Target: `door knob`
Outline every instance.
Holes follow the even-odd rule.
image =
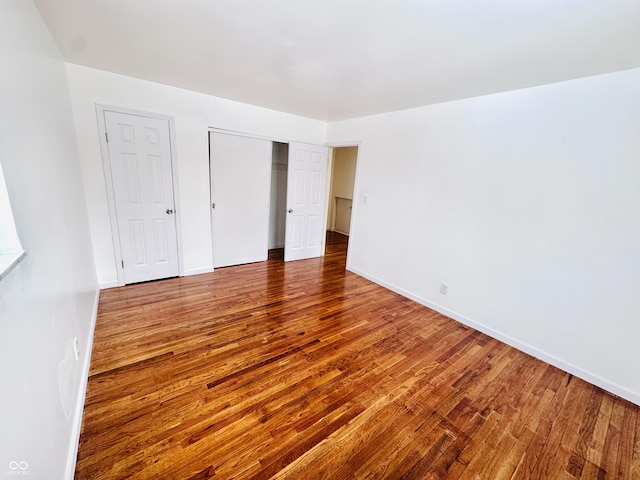
[[[288,213],[293,213],[293,209],[288,209],[288,211],[287,209]]]
[[[174,210],[172,209],[168,209],[167,208],[166,212],[169,216],[170,215],[174,213]]]

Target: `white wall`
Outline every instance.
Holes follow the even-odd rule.
[[[640,404],[640,359],[637,342],[640,337],[640,75],[640,68],[601,76],[329,124],[328,143],[361,140],[349,268],[532,353]],[[450,284],[447,296],[438,293],[441,281]]]
[[[117,279],[102,163],[99,147],[95,103],[174,116],[175,124],[179,185],[178,220],[181,237],[183,262],[181,269],[183,274],[201,273],[212,269],[212,254],[209,195],[208,128],[212,127],[247,133],[286,141],[291,140],[320,144],[324,142],[326,127],[325,123],[181,89],[71,64],[67,65],[80,157],[82,162],[90,223],[99,282],[104,286],[116,285]]]
[[[62,479],[73,470],[84,396],[98,293],[79,161],[64,62],[31,0],[3,1],[0,19],[0,106],[0,157],[19,234],[28,256],[0,282],[0,477],[10,471],[9,462],[27,462],[31,479]],[[80,359],[76,361],[73,351],[73,337],[79,337]]]

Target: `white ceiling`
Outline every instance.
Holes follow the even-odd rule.
[[[66,61],[326,121],[362,116],[631,68],[640,66],[640,0],[115,0],[34,0]]]

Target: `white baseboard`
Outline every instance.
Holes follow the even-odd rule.
[[[100,290],[98,289],[95,294],[93,309],[92,310],[91,323],[80,376],[81,381],[76,400],[75,410],[73,414],[73,422],[68,452],[67,465],[65,479],[70,480],[74,478],[79,445],[83,413],[91,359],[93,342],[97,318]]]
[[[205,267],[201,268],[189,269],[180,273],[180,276],[189,276],[196,275],[213,272],[213,267]],[[117,281],[110,282],[100,283],[100,289],[106,289],[113,288],[121,286]]]
[[[412,293],[358,269],[348,266],[348,270],[403,296],[432,309],[465,325],[475,329],[543,361],[612,393],[635,404],[640,406],[640,394],[617,384],[562,359],[556,356],[486,325]]]
[[[201,268],[189,269],[182,272],[181,276],[189,276],[210,273],[214,271],[214,267],[205,267]]]

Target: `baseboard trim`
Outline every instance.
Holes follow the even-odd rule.
[[[361,270],[348,266],[348,270],[405,297],[415,301],[463,324],[475,329],[507,344],[519,350],[597,386],[611,393],[640,406],[640,393],[635,392],[564,360],[550,353],[540,349],[468,317],[415,294]]]
[[[97,288],[94,298],[90,328],[81,373],[81,383],[76,400],[76,407],[74,412],[72,429],[70,441],[72,442],[69,448],[69,454],[67,461],[66,473],[65,478],[68,480],[74,479],[82,422],[90,366],[94,336],[97,319],[100,291]]]
[[[189,276],[196,275],[213,272],[213,267],[202,267],[204,268],[199,268],[184,270],[186,271],[181,272],[179,276]],[[106,289],[113,288],[121,286],[117,281],[110,282],[100,283],[100,289]]]
[[[183,276],[189,276],[203,274],[207,273],[211,273],[215,270],[214,269],[213,267],[204,267],[202,268],[198,268],[186,270],[180,275]]]

